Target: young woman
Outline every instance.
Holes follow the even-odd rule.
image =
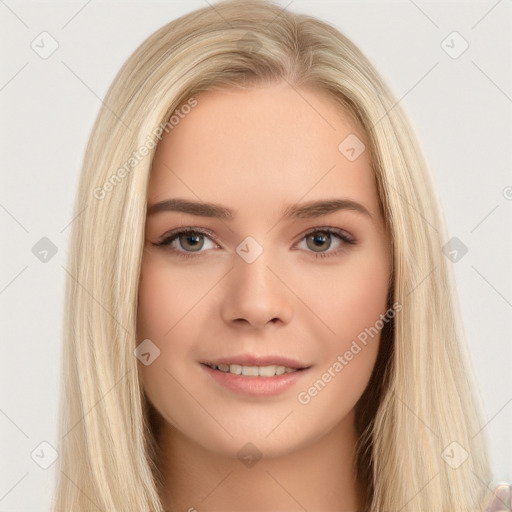
[[[328,24],[304,15],[293,14],[269,2],[229,0],[200,9],[168,24],[149,37],[126,62],[109,90],[88,144],[77,198],[68,271],[58,478],[53,510],[164,511],[477,511],[489,506],[490,473],[479,408],[472,385],[451,265],[441,249],[449,238],[428,170],[399,104],[364,55],[349,40]],[[502,495],[494,497],[495,510],[507,510],[511,503]]]

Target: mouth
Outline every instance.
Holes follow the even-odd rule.
[[[254,366],[235,364],[229,364],[219,363],[218,365],[206,363],[202,363],[215,370],[236,375],[241,375],[251,377],[273,377],[279,375],[301,371],[307,368],[293,368],[279,365]]]
[[[246,355],[231,358],[200,363],[211,379],[223,388],[242,395],[260,397],[278,395],[295,386],[303,377],[311,366],[299,362],[295,360],[278,356],[274,357],[257,357]]]

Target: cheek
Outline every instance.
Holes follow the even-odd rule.
[[[155,337],[157,339],[165,340],[170,339],[181,321],[204,292],[205,285],[201,286],[201,278],[197,276],[193,279],[190,273],[177,270],[164,257],[148,251],[143,260],[139,285],[137,323],[138,327],[137,331],[139,340]]]
[[[339,309],[341,313],[338,317],[336,328],[351,337],[355,337],[372,327],[380,317],[386,311],[389,287],[389,274],[386,267],[382,263],[369,260],[368,265],[363,262],[351,271],[344,280],[344,286],[339,297]]]
[[[187,314],[202,292],[191,284],[181,272],[173,271],[166,259],[154,254],[144,255],[139,284],[137,322],[137,343],[147,339],[151,340],[161,353],[148,365],[138,362],[139,369],[144,389],[149,399],[168,423],[180,430],[180,415],[175,414],[177,410],[193,415],[188,402],[179,383],[186,381],[186,374],[179,362],[190,358],[190,345],[188,341],[189,334],[187,328],[189,327]],[[172,407],[168,404],[172,396]]]
[[[172,299],[171,294],[166,293],[167,288],[165,276],[152,263],[151,256],[144,255],[140,276],[138,298],[137,325],[137,335],[139,343],[144,338],[154,338],[157,333],[161,336],[165,332],[164,322],[165,316],[164,311],[169,311],[168,304]]]
[[[388,314],[386,322],[381,319],[386,317],[390,272],[389,261],[382,256],[383,253],[375,249],[356,253],[335,271],[331,270],[315,276],[315,292],[308,295],[309,299],[308,304],[330,329],[322,329],[323,335],[318,338],[318,367],[307,384],[310,388],[304,389],[303,400],[299,403],[314,402],[311,411],[319,414],[327,408],[332,411],[343,407],[345,414],[353,407],[362,394],[369,380],[374,367],[378,352],[381,332],[384,325],[393,318]]]
[[[161,354],[149,365],[138,364],[144,381],[146,390],[150,396],[160,388],[163,383],[161,379],[168,380],[164,370],[167,366],[168,357],[171,352],[176,356],[183,344],[173,343],[173,339],[178,339],[181,321],[186,314],[185,304],[189,302],[184,297],[188,288],[180,283],[178,274],[169,270],[169,266],[165,267],[153,253],[144,256],[139,284],[137,319],[137,343],[141,343],[144,339],[148,339],[157,346]],[[176,289],[180,289],[180,294],[176,293]]]
[[[383,252],[375,248],[355,252],[337,267],[332,267],[321,272],[317,272],[301,293],[308,298],[307,304],[317,315],[329,329],[322,329],[324,341],[329,347],[328,352],[334,351],[339,352],[348,349],[352,340],[359,335],[363,338],[368,329],[372,328],[386,311],[389,288],[390,269],[388,260],[382,256]]]

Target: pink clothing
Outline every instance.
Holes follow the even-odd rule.
[[[512,485],[505,483],[499,483],[494,489],[494,491],[490,491],[485,503],[485,507],[482,512],[512,512]]]

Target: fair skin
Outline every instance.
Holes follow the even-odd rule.
[[[273,85],[203,93],[197,97],[198,104],[158,143],[148,189],[148,206],[172,198],[219,204],[234,211],[230,220],[162,209],[148,215],[139,292],[137,340],[151,339],[161,353],[148,367],[139,363],[146,395],[162,417],[164,427],[159,440],[165,484],[162,501],[166,511],[236,512],[279,511],[361,511],[364,492],[355,480],[354,463],[356,438],[354,408],[369,380],[377,355],[380,335],[375,336],[336,371],[332,365],[349,350],[356,337],[385,313],[391,268],[390,242],[379,207],[375,181],[367,150],[351,162],[337,147],[352,132],[369,147],[365,135],[323,90],[302,87],[297,90],[282,82]],[[287,356],[302,363],[292,386],[272,396],[249,396],[221,385],[201,363],[242,354]],[[312,201],[343,198],[358,202],[368,210],[369,215],[348,208],[313,217],[283,218],[283,208]],[[203,228],[210,232],[176,237],[169,245],[156,246],[170,231],[180,227]],[[259,246],[241,245],[254,254],[256,246],[263,252],[250,263],[236,249],[250,235]],[[334,227],[356,242],[351,244],[321,228]],[[306,393],[322,377],[326,385],[319,391]],[[241,376],[245,379],[265,379],[257,376]],[[253,457],[251,466],[243,456]]]

